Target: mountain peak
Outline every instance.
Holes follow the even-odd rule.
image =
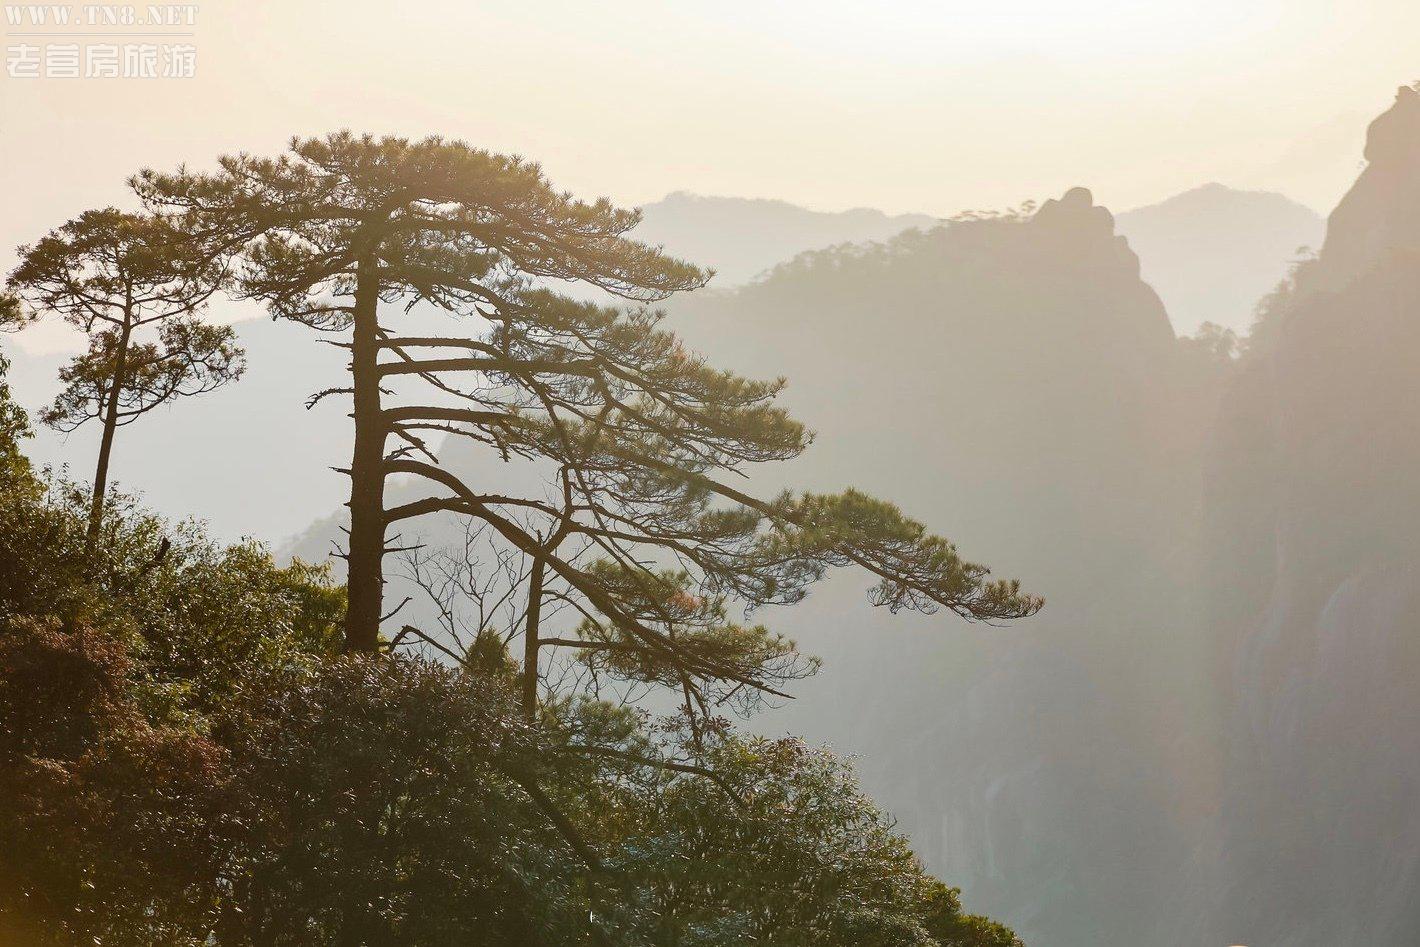
[[[1312,209],[1283,194],[1271,191],[1240,188],[1214,181],[1181,192],[1156,203],[1136,208],[1123,212],[1124,216],[1160,209],[1176,209],[1181,212],[1225,208],[1237,210],[1270,207],[1278,209],[1289,208],[1294,210],[1297,214],[1321,219]]]
[[[1095,204],[1092,192],[1088,188],[1076,186],[1068,190],[1058,199],[1051,199],[1044,202],[1031,220],[1032,225],[1054,233],[1053,239],[1062,242],[1061,251],[1075,254],[1086,253],[1098,255],[1102,264],[1106,260],[1122,267],[1124,271],[1137,278],[1139,271],[1139,260],[1125,238],[1116,234],[1114,216],[1106,207]]]
[[[1067,221],[1078,222],[1084,220],[1090,221],[1096,226],[1106,226],[1112,235],[1115,222],[1112,213],[1105,207],[1095,205],[1093,195],[1088,188],[1078,186],[1069,189],[1060,198],[1046,200],[1035,214],[1034,221],[1039,222],[1052,223],[1056,221]]]
[[[1373,121],[1368,129],[1364,156],[1368,162],[1382,162],[1392,160],[1413,161],[1414,156],[1420,148],[1420,91],[1414,86],[1400,86],[1397,91],[1396,98],[1392,106]]]
[[[1413,86],[1401,86],[1391,107],[1369,125],[1364,154],[1368,164],[1329,218],[1326,238],[1318,263],[1308,277],[1311,287],[1332,290],[1343,286],[1398,250],[1420,246],[1420,177],[1413,172],[1420,159],[1420,90]]]

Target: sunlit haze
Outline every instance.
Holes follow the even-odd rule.
[[[779,198],[822,210],[864,206],[941,215],[1044,198],[1081,183],[1118,211],[1210,181],[1278,191],[1324,212],[1356,173],[1363,125],[1420,66],[1420,6],[1403,0],[1196,0],[1192,2],[806,2],[466,2],[455,0],[401,4],[255,0],[200,3],[196,27],[197,77],[184,82],[0,81],[1,257],[69,211],[120,198],[122,178],[142,164],[206,163],[221,149],[271,150],[295,132],[316,134],[340,127],[420,136],[432,132],[537,158],[560,186],[635,204],[672,191]]]

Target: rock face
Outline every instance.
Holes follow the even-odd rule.
[[[1420,94],[1403,87],[1393,108],[1372,123],[1366,149],[1368,166],[1331,217],[1323,250],[1266,313],[1257,351],[1247,358],[1222,410],[1213,466],[1213,535],[1219,539],[1215,601],[1228,603],[1213,625],[1219,635],[1219,675],[1232,697],[1222,844],[1230,892],[1219,933],[1241,943],[1294,944],[1410,944],[1420,938],[1420,701],[1420,478],[1414,475],[1420,460],[1420,217]]]
[[[807,254],[738,292],[707,296],[682,306],[685,331],[718,360],[755,374],[787,374],[789,404],[822,434],[795,479],[827,487],[855,484],[893,498],[976,555],[1048,596],[1047,611],[1029,625],[978,635],[925,619],[888,620],[863,610],[847,588],[833,587],[778,622],[829,662],[781,723],[863,754],[868,786],[900,819],[932,866],[1035,942],[1053,945],[1217,943],[1303,945],[1420,943],[1420,514],[1420,94],[1403,88],[1394,107],[1372,125],[1365,172],[1331,217],[1322,251],[1266,301],[1244,357],[1227,363],[1193,340],[1177,339],[1130,246],[1083,189],[1046,203],[1034,217],[958,222],[874,246]]]
[[[1420,174],[1416,173],[1415,158],[1420,152],[1420,91],[1413,87],[1401,87],[1393,107],[1373,121],[1368,130],[1364,154],[1367,164],[1356,183],[1329,216],[1322,264],[1310,275],[1315,288],[1339,289],[1363,273],[1394,249],[1420,244]]]

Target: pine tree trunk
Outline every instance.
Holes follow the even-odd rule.
[[[355,433],[351,470],[350,520],[345,651],[371,653],[378,649],[383,590],[382,563],[385,539],[384,506],[383,502],[385,431],[381,415],[380,379],[378,372],[378,283],[377,264],[373,254],[366,254],[358,261],[352,348],[352,373]]]
[[[126,380],[126,361],[131,335],[132,317],[130,312],[125,312],[125,320],[121,330],[115,361],[114,371],[106,404],[94,480],[87,532],[87,543],[91,550],[97,542],[102,522],[112,447],[118,421],[119,398]]]
[[[545,560],[539,557],[535,559],[531,571],[525,635],[525,651],[523,664],[522,697],[523,711],[527,720],[532,721],[536,719],[538,699],[538,667],[540,612],[543,595]]]

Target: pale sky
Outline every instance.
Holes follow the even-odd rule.
[[[207,164],[223,150],[276,153],[291,134],[319,134],[338,128],[416,136],[435,133],[538,159],[558,186],[635,205],[681,189],[707,194],[781,198],[825,211],[859,206],[943,214],[1042,199],[1081,183],[1116,211],[1151,202],[1209,181],[1282,192],[1325,213],[1358,171],[1365,123],[1389,104],[1398,85],[1420,79],[1420,4],[1413,0],[1043,0],[844,2],[702,0],[426,0],[395,5],[373,0],[224,0],[199,3],[192,37],[135,40],[194,45],[195,79],[0,78],[0,268],[13,265],[13,248],[86,208],[125,200],[123,179],[141,165]],[[26,38],[2,19],[7,43],[134,43],[109,25],[82,39]]]

